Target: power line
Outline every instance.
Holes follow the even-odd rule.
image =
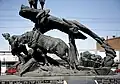
[[[84,19],[97,20],[120,20],[120,17],[79,17],[67,16],[68,17],[63,17],[66,18],[79,19]],[[5,14],[1,12],[0,16],[5,17],[3,16],[8,17],[15,17],[13,16],[8,15],[10,14],[6,15]],[[0,8],[0,10],[1,10],[1,9]],[[6,10],[6,9],[5,8],[5,10]],[[13,10],[13,9],[12,8],[12,10]],[[18,12],[19,12],[19,11],[18,10]],[[18,15],[19,15],[19,14],[18,13]],[[16,16],[16,15],[15,14],[15,16]]]
[[[17,22],[15,21],[19,22],[22,22],[31,21],[27,19],[0,19],[0,22],[15,22],[13,21]]]
[[[81,22],[94,23],[103,23],[101,24],[106,23],[108,23],[113,24],[111,23],[120,24],[120,21],[85,21],[81,20]],[[0,20],[0,22],[22,22],[31,21],[27,19],[22,20],[24,19],[11,19],[7,20],[3,19],[4,20]]]
[[[109,31],[120,31],[120,29],[111,29],[113,30],[105,29],[92,29],[90,30],[102,31],[106,31],[104,32]],[[0,28],[4,28],[2,29],[7,28],[33,28],[33,26],[27,26],[19,27],[21,26],[17,27],[18,26],[14,27],[0,27]]]
[[[76,17],[70,16],[72,17],[68,16],[70,17],[65,17],[67,18],[80,19],[87,19],[100,20],[106,20],[104,19],[109,20],[120,20],[120,17],[113,17],[115,18],[107,17]]]
[[[86,20],[99,21],[120,21],[120,18],[88,18],[90,17],[86,18],[76,17],[71,20],[73,20],[77,19],[82,20]],[[18,19],[22,16],[17,15],[19,16],[15,15],[11,16],[13,15],[10,16],[10,15],[5,16],[7,15],[3,16],[5,15],[1,16],[0,17],[1,17],[0,20],[9,20]],[[70,17],[65,17],[68,18],[72,18]],[[7,17],[7,18],[6,19],[6,17]],[[12,17],[12,18],[11,19],[11,17]],[[13,17],[14,17],[14,18],[13,19]]]
[[[106,31],[104,32],[109,31],[120,31],[120,30],[110,30],[98,29],[92,29],[90,30],[102,31]]]
[[[20,8],[16,9],[12,9],[14,8],[10,9],[0,9],[0,11],[13,11],[20,10]]]
[[[102,18],[96,17],[63,17],[66,18],[78,19],[82,19],[87,20],[85,19],[89,20],[87,19],[94,20],[120,20],[120,17],[111,18],[107,18],[103,17],[105,18],[100,17]],[[11,14],[7,15],[3,14],[4,15],[0,14],[0,17],[18,17],[19,15],[20,14],[16,15],[9,15]]]
[[[4,29],[11,28],[32,28],[34,26],[29,26],[17,27],[18,26],[14,27],[9,27],[11,26],[7,27],[0,27],[0,28]]]
[[[89,19],[89,18],[88,19],[86,18],[86,19],[82,18],[78,20],[85,20],[86,21],[90,20],[90,21],[120,21],[120,19],[117,19],[117,20],[112,20],[112,19],[102,19],[102,20],[98,19],[97,20],[93,18],[93,19]],[[20,20],[20,17],[17,16],[13,18],[13,16],[7,17],[7,18],[5,17],[5,18],[3,17],[0,18],[0,20]],[[73,20],[75,20],[74,18]],[[11,17],[12,17],[12,18]],[[25,19],[25,18],[24,19]]]

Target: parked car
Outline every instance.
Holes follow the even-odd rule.
[[[12,67],[8,68],[6,71],[6,75],[14,75],[17,71],[17,69]]]

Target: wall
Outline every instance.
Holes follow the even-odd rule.
[[[118,51],[120,51],[120,37],[116,37],[116,38],[107,39],[106,42],[114,49]],[[96,44],[96,49],[100,51],[103,51],[103,49],[97,42]]]

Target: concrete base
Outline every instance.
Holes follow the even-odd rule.
[[[58,76],[42,77],[21,77],[14,75],[12,75],[0,76],[0,84],[99,84],[99,83],[103,84],[103,82],[109,84],[109,83],[112,84],[110,83],[114,84],[117,83],[115,84],[120,84],[120,75],[118,74],[119,75],[107,76]]]

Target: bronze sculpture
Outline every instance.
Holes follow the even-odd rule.
[[[30,8],[34,8],[37,9],[38,0],[28,0],[30,7]],[[45,0],[39,0],[41,7],[42,10],[44,8]]]
[[[63,19],[58,18],[49,14],[50,10],[48,9],[44,10],[43,8],[45,3],[45,0],[39,0],[41,5],[41,9],[37,9],[37,4],[38,0],[29,0],[30,7],[22,5],[20,11],[19,10],[19,15],[23,17],[32,21],[35,25],[32,31],[24,33],[24,34],[17,36],[13,35],[15,36],[10,37],[9,33],[8,35],[3,34],[3,37],[5,37],[5,39],[9,41],[9,43],[11,46],[11,51],[13,55],[17,55],[19,58],[21,55],[24,62],[22,62],[23,66],[19,72],[21,77],[27,70],[30,71],[30,69],[28,68],[35,67],[40,68],[40,70],[48,72],[50,71],[57,72],[56,70],[52,70],[56,64],[58,67],[57,66],[59,72],[58,73],[62,72],[61,71],[61,69],[69,71],[70,69],[71,70],[70,73],[69,74],[73,73],[75,74],[74,70],[78,70],[78,72],[79,74],[79,70],[86,69],[87,69],[91,70],[88,68],[81,67],[81,65],[87,67],[91,66],[91,67],[95,68],[108,67],[112,67],[113,63],[114,63],[114,59],[116,56],[116,54],[114,50],[106,42],[96,34],[93,32],[88,28],[77,21],[75,20],[67,20],[63,18]],[[82,39],[84,40],[88,38],[83,34],[80,32],[83,32],[87,34],[93,38],[95,40],[104,48],[106,53],[106,56],[103,61],[103,59],[101,59],[101,56],[91,54],[87,52],[82,54],[80,62],[77,58],[78,54],[77,48],[75,43],[75,39]],[[53,29],[57,29],[67,34],[68,34],[69,42],[69,47],[67,46],[65,42],[60,39],[51,37],[50,36],[42,35],[48,31],[52,30]],[[68,70],[66,66],[61,68],[60,63],[53,59],[47,56],[47,53],[53,53],[60,57],[62,59],[66,61],[68,65],[72,68],[72,70],[69,68]],[[26,46],[23,44],[27,44],[32,49],[27,51]],[[21,52],[24,52],[25,55],[23,55],[22,57]],[[27,58],[29,58],[26,60],[24,59]],[[37,68],[33,68],[34,70]],[[41,61],[42,63],[42,64],[40,63]],[[34,8],[31,7],[33,6]],[[46,68],[47,65],[47,70]],[[24,57],[25,56],[26,56],[25,58]],[[51,67],[52,65],[52,69]]]
[[[86,66],[84,67],[89,67],[100,68],[98,67],[102,66],[102,62],[103,60],[101,56],[99,55],[92,54],[88,51],[86,51],[80,54],[81,55],[80,59],[81,65]]]
[[[29,4],[32,9],[33,6],[36,10],[37,8],[37,4],[38,0],[28,0]]]
[[[35,21],[38,21],[36,18],[37,14],[41,12],[41,15],[45,12],[43,11],[47,12],[46,15],[46,16],[43,21],[42,24],[38,24],[37,27],[40,32],[41,30],[41,33],[44,33],[52,29],[57,29],[68,34],[69,35],[70,35],[69,31],[70,33],[71,31],[71,36],[75,37],[71,40],[78,39],[85,39],[88,38],[77,30],[79,30],[87,34],[97,41],[100,45],[105,45],[103,46],[105,47],[101,46],[106,49],[104,50],[107,51],[111,50],[109,51],[112,52],[113,55],[114,53],[113,57],[116,57],[115,51],[112,49],[110,48],[112,47],[106,48],[110,45],[106,45],[107,43],[101,38],[89,29],[83,25],[76,21],[67,20],[63,19],[60,19],[51,15],[49,15],[47,11],[48,11],[49,10],[44,10],[32,9],[26,6],[22,5],[21,8],[20,13],[19,11],[20,16],[21,16],[34,22],[34,23],[38,23]],[[40,21],[41,20],[43,19],[38,20]],[[75,44],[73,43],[72,43],[73,45]],[[75,46],[74,47],[75,49]],[[108,53],[110,52],[107,52]]]
[[[8,40],[9,44],[11,45],[11,49],[13,50],[11,51],[12,55],[14,55],[14,56],[17,55],[18,58],[19,58],[19,61],[14,66],[14,67],[17,67],[19,64],[24,64],[25,63],[25,61],[28,61],[26,60],[26,55],[28,55],[28,53],[25,45],[20,45],[19,48],[17,47],[15,49],[13,49],[13,46],[12,46],[14,42],[16,39],[19,38],[19,35],[13,35],[13,36],[10,36],[10,34],[9,33],[4,33],[2,35],[6,40]],[[25,55],[21,54],[22,51],[23,51],[23,52]],[[23,50],[21,51],[21,50]]]
[[[27,43],[28,44],[30,48],[35,49],[33,50],[40,48],[38,49],[43,50],[41,51],[45,54],[49,53],[53,53],[60,57],[60,58],[64,60],[70,64],[69,61],[69,55],[72,55],[70,53],[72,52],[69,51],[69,47],[65,44],[67,43],[63,43],[65,42],[60,39],[56,38],[55,38],[48,36],[44,35],[39,32],[37,32],[41,34],[40,35],[37,40],[36,44],[37,45],[33,47],[32,45],[33,43],[32,42],[33,36],[35,32],[36,31],[29,31],[31,32],[27,32],[20,36],[21,37],[17,39],[18,45],[20,44],[18,43],[25,44]]]

